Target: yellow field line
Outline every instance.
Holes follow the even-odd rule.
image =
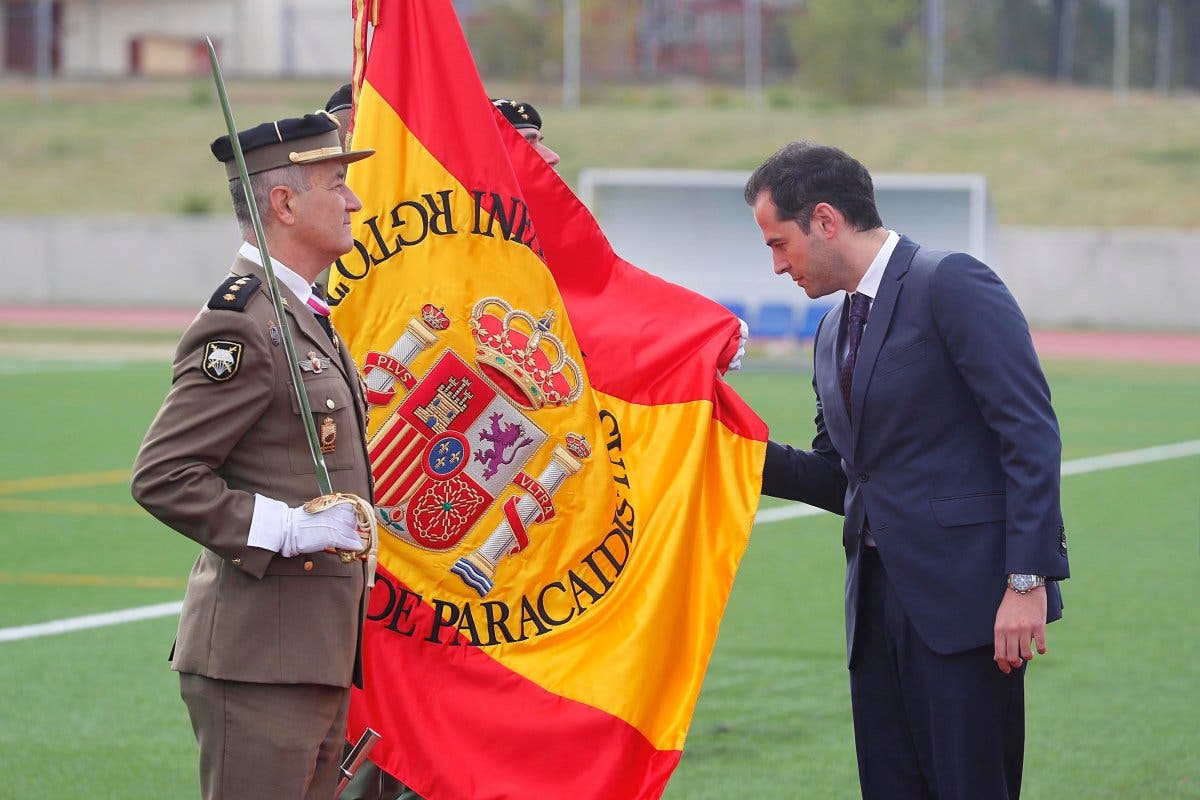
[[[138,517],[145,517],[146,513],[131,501],[127,504],[73,501],[30,500],[0,497],[0,512],[33,513],[52,515],[103,516]]]
[[[139,588],[182,588],[186,586],[186,579],[180,578],[92,575],[61,573],[8,573],[0,572],[0,583],[57,586]]]
[[[8,494],[114,484],[127,483],[131,477],[128,469],[121,469],[87,473],[46,476],[41,477],[7,480],[0,480],[0,494]]]

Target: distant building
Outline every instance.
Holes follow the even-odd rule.
[[[638,70],[641,75],[687,75],[704,79],[728,79],[742,76],[744,68],[744,25],[748,0],[642,0],[637,27]],[[758,0],[756,5],[761,16],[762,46],[764,50],[771,50],[773,32],[777,32],[784,17],[803,12],[804,0]]]
[[[184,76],[208,74],[204,36],[212,37],[226,73],[237,76],[268,77],[345,76],[351,71],[352,25],[348,0],[0,0],[0,66],[6,74],[36,74],[41,63],[50,74],[66,77]],[[787,49],[783,18],[802,11],[805,0],[632,0],[624,3],[581,0],[585,22],[584,57],[591,78],[624,80],[669,75],[688,75],[704,79],[729,79],[743,74],[743,21],[748,2],[761,9],[763,45],[767,65],[780,63],[779,49]],[[560,9],[560,0],[453,0],[465,27],[493,25],[492,35],[506,35],[491,22],[497,14],[516,13],[537,21]],[[553,38],[557,29],[533,34]],[[484,56],[480,66],[486,71],[493,67]]]
[[[4,73],[33,74],[38,71],[39,41],[48,45],[44,64],[55,75],[73,77],[170,76],[206,75],[209,68],[204,36],[212,37],[226,73],[244,76],[273,77],[350,75],[352,56],[352,25],[349,2],[325,0],[0,0],[0,48]]]

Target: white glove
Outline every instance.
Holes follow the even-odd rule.
[[[281,545],[277,551],[286,558],[302,553],[310,553],[332,549],[358,552],[363,549],[363,543],[359,535],[353,505],[340,504],[315,513],[309,513],[301,507],[289,508],[283,521]]]
[[[728,371],[735,371],[740,369],[741,365],[741,360],[745,353],[746,345],[750,337],[748,325],[743,319],[738,318],[739,326],[739,344],[737,349],[727,368]]]

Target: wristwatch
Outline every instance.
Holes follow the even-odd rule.
[[[1008,577],[1008,587],[1019,594],[1028,594],[1032,589],[1045,586],[1045,576],[1025,574],[1010,574]]]

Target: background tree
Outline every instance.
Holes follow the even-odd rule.
[[[921,12],[919,0],[812,0],[806,13],[798,18],[793,26],[799,57],[801,82],[831,98],[855,104],[882,102],[900,89],[919,85],[921,78]]]

